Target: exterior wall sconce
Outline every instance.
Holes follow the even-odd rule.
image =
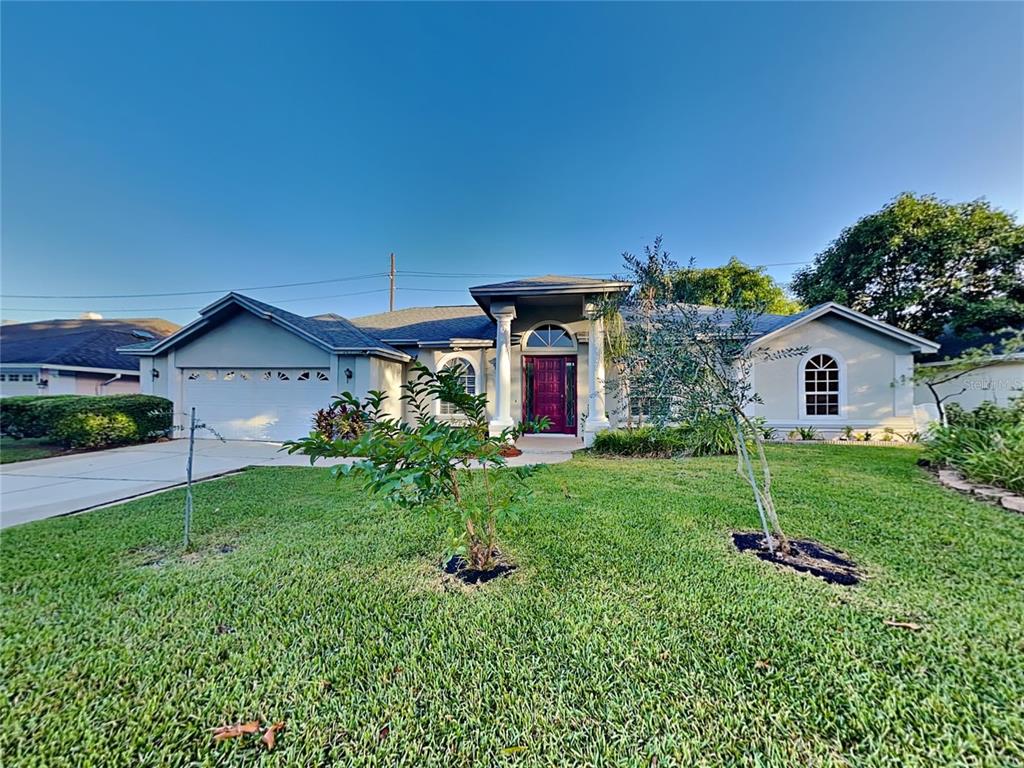
[[[151,378],[154,380],[158,379],[160,375],[160,373],[158,369],[153,368],[151,371]]]
[[[37,383],[37,388],[41,390],[48,387],[48,379],[41,378]]]
[[[350,368],[346,368],[344,371],[346,381],[351,381],[353,377],[353,372]]]

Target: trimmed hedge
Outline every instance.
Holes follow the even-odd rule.
[[[0,399],[0,433],[15,438],[51,438],[70,447],[99,447],[144,441],[168,434],[172,424],[172,403],[167,399],[149,395],[122,395],[100,396],[61,395],[57,396],[26,396]]]
[[[603,431],[596,435],[593,447],[595,454],[642,457],[671,457],[680,455],[699,456],[710,456],[734,453],[736,448],[733,423],[729,417],[714,416],[695,419],[680,425],[663,427],[646,426]]]

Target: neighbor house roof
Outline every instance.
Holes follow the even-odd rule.
[[[494,343],[495,337],[495,324],[478,305],[459,305],[413,308],[404,309],[354,318],[353,323],[382,341],[392,344],[444,344],[459,340],[476,340]]]
[[[1018,352],[1008,355],[1004,353],[1003,345],[1015,332],[1011,329],[997,332],[958,334],[948,330],[938,337],[937,341],[940,346],[937,353],[925,357],[920,360],[926,363],[940,363],[944,360],[957,357],[969,350],[989,345],[993,345],[994,357],[1001,357],[1007,360],[1013,360],[1023,358],[1024,354]]]
[[[0,327],[0,364],[36,364],[59,368],[110,370],[138,372],[138,362],[135,358],[119,353],[117,349],[134,344],[154,344],[177,330],[178,325],[159,318],[141,318],[137,319],[59,319],[34,322],[5,324]],[[147,337],[151,338],[144,342],[139,340]]]
[[[128,354],[155,354],[181,343],[213,323],[219,313],[234,305],[266,319],[331,352],[372,353],[400,360],[408,360],[409,356],[372,336],[343,317],[336,315],[313,317],[304,317],[241,294],[232,292],[201,310],[200,318],[169,337],[149,344],[135,344],[120,348]]]

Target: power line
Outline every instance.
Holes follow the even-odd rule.
[[[365,295],[386,292],[387,288],[336,294],[300,297],[277,300],[273,300],[273,304],[282,304],[314,300],[345,297],[350,296]],[[126,308],[104,308],[97,310],[91,310],[101,313],[130,312],[138,312],[145,313],[154,312],[196,310],[203,308],[195,306],[180,306],[176,307],[148,307]],[[67,308],[20,308],[3,306],[0,310],[4,312],[12,311],[19,312],[79,312],[88,311],[83,307]]]
[[[0,294],[2,298],[41,300],[57,299],[96,300],[130,298],[150,298],[180,296],[191,296],[238,291],[250,291],[309,286],[390,276],[389,271],[321,280],[246,287],[230,289],[215,289],[177,292],[89,295],[46,295]],[[175,307],[106,308],[100,307],[54,308],[50,307],[28,308],[3,307],[3,311],[24,312],[74,312],[91,310],[101,312],[146,312],[191,310],[202,308],[194,306]],[[422,270],[396,271],[395,277],[434,278],[444,279],[459,278],[505,278],[530,277],[533,273],[497,273],[437,272]],[[284,303],[325,298],[336,298],[382,292],[389,289],[374,290],[281,300],[276,303]],[[430,292],[462,292],[466,289],[440,289],[396,286],[395,290]],[[812,263],[808,261],[794,261],[750,265],[756,267],[796,266]],[[610,277],[610,273],[584,273],[577,276],[592,277]]]
[[[109,299],[132,298],[145,298],[179,296],[186,296],[243,291],[298,287],[366,279],[377,277],[386,276],[388,273],[381,272],[361,275],[335,278],[323,280],[225,289],[217,289],[175,292],[124,294],[89,295],[42,295],[0,294],[4,298],[33,299]]]

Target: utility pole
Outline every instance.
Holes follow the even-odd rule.
[[[390,255],[390,270],[389,275],[390,279],[389,302],[389,311],[393,312],[395,308],[394,304],[395,294],[395,276],[396,272],[395,267],[395,256],[393,252]]]

